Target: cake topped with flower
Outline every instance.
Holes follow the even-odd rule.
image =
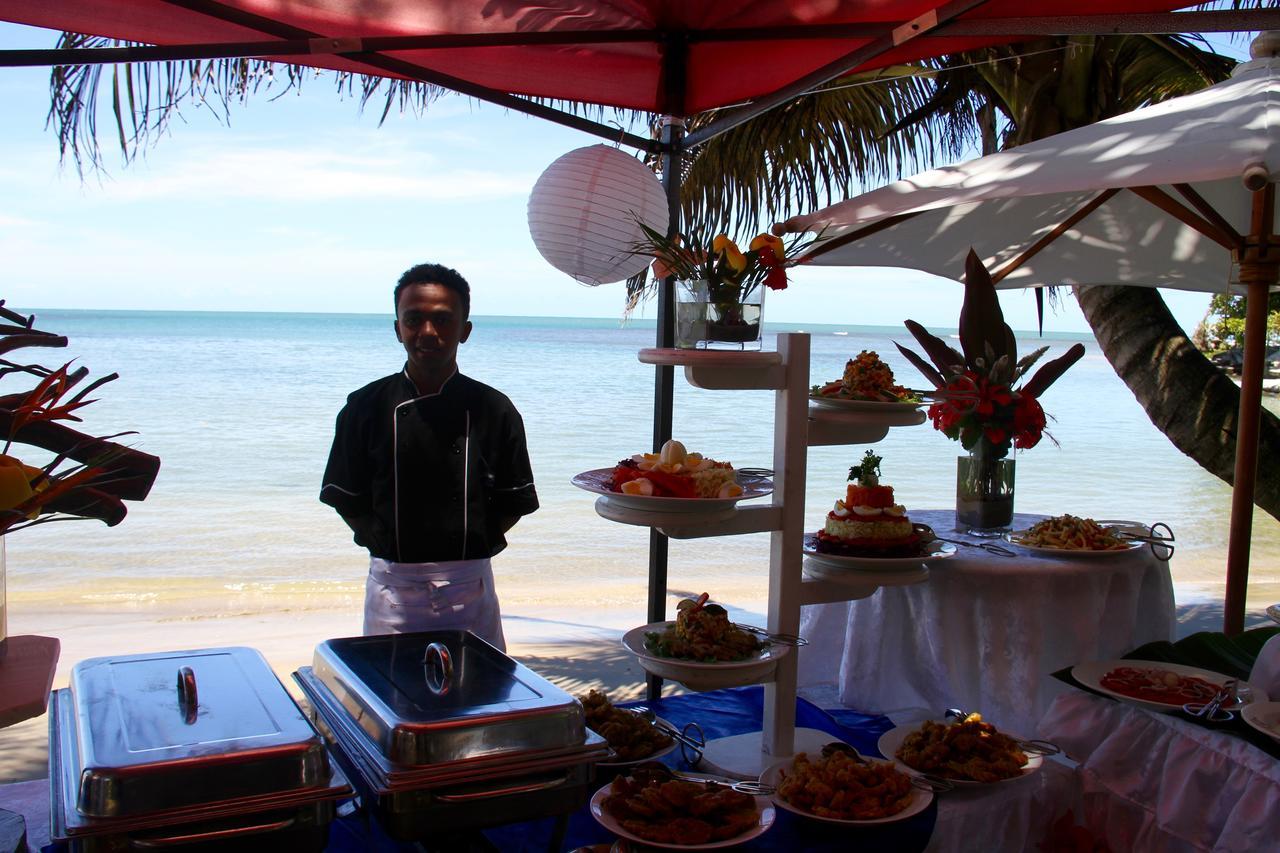
[[[847,556],[882,557],[914,556],[918,553],[923,537],[916,532],[903,506],[894,502],[894,487],[880,483],[882,457],[868,450],[859,465],[850,469],[849,481],[844,499],[836,501],[833,510],[827,514],[823,530],[817,534],[817,551]]]
[[[611,488],[615,491],[630,495],[685,498],[736,498],[743,494],[743,488],[737,484],[735,471],[729,462],[721,462],[687,450],[683,443],[674,439],[665,442],[659,453],[641,453],[619,462],[612,471]]]
[[[913,391],[897,384],[892,370],[875,351],[862,350],[856,358],[848,360],[841,378],[825,384],[812,386],[812,395],[824,398],[895,403],[902,402],[920,402],[920,396]]]

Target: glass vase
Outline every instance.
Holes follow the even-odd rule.
[[[676,347],[687,349],[760,350],[761,346],[763,304],[765,287],[758,285],[744,295],[734,286],[713,288],[704,280],[676,282]]]
[[[957,458],[956,528],[978,537],[998,537],[1011,530],[1015,489],[1015,459],[998,457],[994,447],[981,440],[968,454]]]

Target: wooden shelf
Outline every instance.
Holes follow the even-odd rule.
[[[666,366],[684,366],[686,380],[695,387],[711,390],[777,390],[783,388],[785,379],[781,356],[779,352],[702,350],[647,348],[639,351],[638,358],[642,363]]]
[[[30,635],[9,636],[0,647],[0,728],[43,714],[46,709],[60,651],[60,642],[55,638]]]

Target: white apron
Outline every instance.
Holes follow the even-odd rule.
[[[505,644],[499,607],[489,558],[431,563],[395,563],[372,556],[367,582],[364,615],[364,635],[441,630],[470,630],[505,653]]]

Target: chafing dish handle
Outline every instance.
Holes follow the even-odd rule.
[[[198,714],[198,696],[196,678],[193,669],[188,666],[181,666],[177,673],[177,687],[179,707],[184,711],[186,723],[191,724],[196,721]]]
[[[431,642],[426,648],[423,661],[425,681],[427,687],[434,695],[443,696],[449,693],[452,688],[452,681],[454,670],[450,653],[447,646],[440,642]]]
[[[131,847],[142,849],[156,849],[202,842],[230,839],[242,836],[266,833],[285,829],[297,822],[296,815],[282,820],[261,824],[186,834],[144,839],[140,838],[127,839]]]
[[[511,794],[517,794],[550,789],[563,786],[569,783],[573,775],[570,771],[563,777],[507,787],[474,792],[455,794],[442,794],[435,797],[438,801],[448,803],[458,803],[504,796]]]

